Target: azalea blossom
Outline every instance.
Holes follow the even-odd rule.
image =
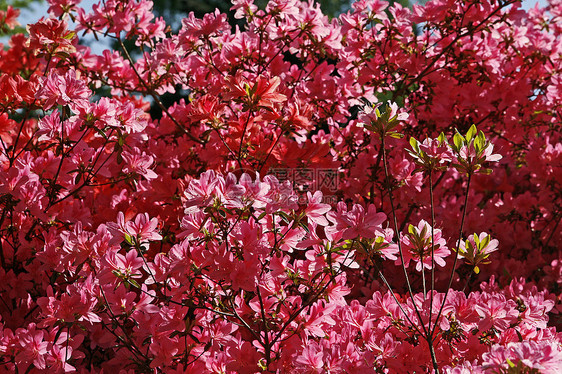
[[[202,15],[192,13],[169,24],[153,12],[154,0],[102,0],[89,9],[76,0],[49,0],[49,15],[26,27],[28,34],[16,33],[17,10],[11,6],[0,12],[0,29],[7,34],[0,49],[0,365],[3,373],[116,372],[208,373],[416,373],[561,372],[560,289],[562,282],[561,223],[562,143],[560,102],[562,98],[562,3],[557,0],[524,11],[518,2],[481,0],[433,0],[410,7],[381,0],[360,0],[330,16],[314,1],[272,0],[258,7],[252,0],[233,0],[231,16],[218,10]],[[116,41],[103,52],[83,39],[85,35]],[[448,261],[450,239],[461,261]]]
[[[460,241],[458,250],[460,257],[465,259],[466,262],[474,267],[474,271],[478,274],[479,270],[478,265],[490,263],[489,256],[491,253],[497,251],[499,243],[497,239],[491,239],[490,235],[481,232],[479,235],[474,234],[469,236],[466,241]]]
[[[404,265],[408,268],[410,261],[416,262],[416,270],[421,271],[423,267],[431,270],[436,264],[442,267],[445,266],[445,258],[452,252],[447,248],[445,239],[442,237],[441,230],[432,228],[425,220],[421,220],[417,226],[410,225],[407,233],[401,237],[403,251]],[[400,264],[400,258],[395,261]]]
[[[83,81],[77,78],[75,71],[69,70],[65,75],[59,75],[58,73],[54,72],[48,75],[43,81],[43,87],[36,95],[38,99],[46,99],[45,105],[46,109],[50,109],[55,105],[68,105],[73,111],[78,112],[79,108],[87,105],[90,92]]]

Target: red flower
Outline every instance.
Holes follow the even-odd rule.
[[[229,90],[225,95],[225,99],[232,99],[240,102],[244,104],[246,110],[256,111],[260,108],[273,110],[275,104],[285,102],[286,96],[276,91],[281,82],[279,77],[274,77],[270,79],[260,75],[253,84],[249,83],[240,73],[233,77],[227,77],[226,84]]]
[[[15,9],[10,5],[9,4],[6,11],[4,11],[0,10],[0,24],[3,29],[4,25],[8,27],[10,29],[12,29],[21,24],[16,20],[20,13],[20,9]]]

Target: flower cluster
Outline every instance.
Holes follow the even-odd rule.
[[[517,1],[433,0],[408,8],[378,0],[359,0],[346,12],[330,20],[314,2],[271,0],[263,9],[251,0],[233,0],[232,12],[239,25],[218,11],[199,17],[189,13],[176,33],[152,13],[152,1],[103,0],[86,12],[77,0],[49,0],[49,15],[13,37],[0,51],[0,372],[43,373],[153,372],[232,373],[394,373],[417,372],[462,373],[558,373],[562,371],[562,230],[562,135],[560,129],[562,6],[556,2],[524,12]],[[85,33],[112,37],[117,48],[96,54],[80,40]],[[17,9],[0,10],[0,31],[12,30],[17,24]],[[161,99],[166,93],[176,93],[174,103]],[[135,44],[142,54],[127,50]]]

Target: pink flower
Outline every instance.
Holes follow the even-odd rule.
[[[434,263],[444,268],[445,264],[444,258],[451,253],[446,246],[446,241],[442,237],[441,230],[437,229],[433,229],[433,240],[432,237],[432,228],[425,220],[421,220],[416,227],[409,224],[408,233],[403,235],[401,239],[405,266],[408,267],[410,260],[416,261],[416,271],[422,271],[422,263],[425,268],[430,269],[434,267]],[[399,258],[396,263],[400,264]]]
[[[35,135],[38,136],[38,140],[41,141],[49,140],[52,141],[57,140],[57,136],[60,140],[60,135],[63,128],[60,118],[60,113],[55,110],[51,114],[44,117],[39,120],[38,125],[38,130]]]
[[[316,342],[311,341],[305,345],[302,351],[301,355],[296,358],[296,362],[306,368],[307,372],[312,373],[321,373],[324,366],[323,353],[322,351]]]
[[[0,138],[4,143],[11,144],[12,140],[12,135],[15,135],[15,129],[17,125],[17,122],[9,118],[7,113],[2,113],[0,116]],[[2,88],[0,84],[0,91]]]
[[[139,133],[143,131],[148,126],[147,120],[147,116],[144,111],[136,107],[132,102],[127,102],[125,103],[116,103],[116,107],[117,111],[116,116],[120,123],[127,133]]]
[[[369,205],[366,213],[364,207],[358,204],[354,205],[351,211],[347,211],[347,207],[341,201],[337,206],[337,210],[328,212],[326,217],[335,225],[326,227],[326,233],[330,235],[337,231],[341,231],[345,232],[342,236],[343,239],[352,239],[360,237],[367,238],[374,238],[383,233],[382,223],[386,220],[386,215],[381,212],[377,212],[375,205]]]
[[[479,171],[484,162],[492,162],[502,160],[502,156],[498,154],[492,154],[494,145],[487,140],[483,132],[477,130],[475,125],[472,125],[464,136],[457,132],[453,138],[453,143],[451,146],[457,157],[456,163],[452,165],[460,171],[467,174],[471,174]],[[488,173],[485,168],[484,172]]]
[[[519,359],[522,364],[531,369],[538,369],[542,373],[547,374],[551,373],[554,374],[562,372],[562,350],[560,349],[560,345],[555,342],[542,341],[538,342],[530,341],[524,341],[519,343],[511,343],[507,346],[513,353],[515,357]]]
[[[482,366],[487,369],[497,371],[507,370],[509,368],[508,359],[514,366],[518,366],[525,372],[538,372],[546,374],[559,374],[562,370],[562,353],[557,342],[541,341],[537,342],[533,341],[523,341],[519,342],[510,343],[506,346],[497,344],[492,347],[490,351],[484,354]]]
[[[264,177],[260,191],[260,195],[257,200],[265,205],[266,212],[271,213],[280,210],[293,209],[297,208],[298,197],[288,180],[282,183],[275,177],[271,175],[268,175]],[[255,207],[264,206],[261,204],[254,204]]]
[[[389,159],[389,168],[391,173],[397,181],[402,183],[409,187],[413,187],[416,191],[421,192],[423,183],[423,174],[416,170],[414,162],[409,161],[405,158],[401,159],[397,158]]]
[[[232,0],[233,6],[229,10],[235,10],[234,18],[239,19],[249,16],[253,14],[257,11],[258,7],[254,4],[253,0]]]
[[[137,249],[130,249],[125,256],[113,250],[106,253],[101,262],[103,266],[103,269],[98,276],[101,284],[113,284],[117,281],[133,281],[134,278],[140,278],[143,274],[138,270],[143,267],[144,263],[143,259],[138,257]]]
[[[20,363],[32,364],[39,369],[46,369],[46,355],[49,344],[50,343],[44,340],[44,331],[36,329],[36,324],[31,324],[26,331],[22,329],[15,332],[19,335],[19,344],[21,344],[23,349],[21,354],[17,356]]]
[[[103,129],[107,126],[114,127],[118,127],[120,123],[117,118],[117,114],[118,110],[121,106],[121,104],[114,100],[105,97],[101,97],[99,101],[90,104],[88,108],[83,112],[83,116],[85,121],[93,123],[98,129]]]
[[[305,322],[303,327],[310,335],[318,337],[324,337],[326,334],[323,328],[325,325],[326,327],[335,325],[335,321],[329,316],[334,310],[336,306],[332,304],[325,305],[326,303],[321,302],[317,302],[311,307],[309,312],[305,318]]]
[[[117,222],[111,222],[107,223],[107,228],[114,236],[112,241],[118,243],[124,240],[131,245],[141,244],[145,242],[162,240],[162,236],[157,232],[158,222],[158,218],[152,218],[151,220],[147,213],[137,215],[134,221],[126,221],[123,212],[118,212],[117,218]]]
[[[452,161],[453,157],[453,152],[445,140],[444,136],[442,133],[439,138],[435,139],[427,138],[420,144],[416,139],[412,138],[410,140],[410,145],[412,146],[412,150],[407,149],[407,152],[413,157],[415,162],[425,170],[445,170],[441,165]]]
[[[371,105],[364,106],[363,112],[358,117],[359,122],[358,126],[374,132],[381,135],[391,135],[401,122],[407,120],[409,116],[407,112],[401,111],[400,112],[397,104],[392,102],[388,102],[384,109],[381,111],[381,104]]]
[[[10,167],[7,171],[3,170],[0,174],[0,194],[13,194],[19,197],[21,189],[27,182],[37,180],[37,176],[32,173],[29,166],[23,167]]]
[[[187,41],[191,42],[195,41],[199,38],[222,33],[229,31],[229,26],[226,14],[221,14],[219,10],[215,8],[215,12],[205,14],[203,19],[196,18],[193,13],[188,14],[188,16],[182,20],[182,28],[179,34],[179,38],[182,42]]]
[[[214,199],[216,195],[215,191],[219,182],[219,180],[222,176],[217,175],[212,169],[208,171],[204,172],[200,175],[199,179],[195,179],[191,181],[183,194],[184,208],[184,213],[187,214],[197,212],[202,207],[210,203]]]
[[[493,162],[501,160],[502,156],[499,154],[493,154],[493,150],[494,146],[492,143],[486,143],[485,148],[478,152],[474,147],[468,146],[462,147],[459,153],[460,157],[464,159],[476,159],[480,162]]]
[[[126,224],[127,231],[132,237],[136,238],[139,243],[150,241],[155,241],[162,240],[162,236],[158,233],[157,229],[158,225],[158,219],[154,218],[150,219],[149,215],[146,213],[142,214],[138,214],[135,219],[134,222],[130,221]]]
[[[51,349],[47,358],[47,362],[49,366],[49,370],[56,372],[61,371],[65,373],[70,372],[74,372],[76,371],[75,367],[69,364],[68,361],[72,358],[73,348],[61,345],[54,345]]]
[[[376,253],[389,260],[394,261],[398,259],[399,248],[397,244],[392,241],[394,233],[392,229],[388,228],[383,230],[382,235],[376,237],[373,241],[370,250]]]
[[[307,192],[308,202],[307,206],[304,211],[305,215],[308,217],[309,221],[317,224],[323,226],[327,226],[329,223],[325,217],[324,214],[331,210],[331,206],[327,204],[322,203],[322,192],[316,191],[313,196],[310,192]]]
[[[45,109],[49,109],[56,105],[69,106],[76,114],[82,108],[88,106],[88,99],[91,94],[90,90],[86,86],[84,80],[77,78],[75,70],[69,70],[63,75],[59,75],[56,71],[52,71],[42,82],[42,86],[36,94],[37,99],[45,99]]]
[[[479,264],[486,264],[490,263],[489,256],[492,252],[497,251],[499,242],[495,239],[491,239],[490,235],[483,232],[478,235],[474,234],[469,236],[466,241],[460,241],[458,252],[460,258],[464,258],[466,262],[474,267],[474,272],[479,273]]]
[[[80,0],[46,0],[50,5],[48,12],[54,15],[53,16],[58,18],[71,12],[76,10],[76,6],[82,1]]]
[[[482,331],[486,331],[493,327],[500,331],[506,330],[510,325],[513,322],[517,319],[519,312],[515,309],[516,305],[513,300],[506,300],[505,296],[501,294],[496,294],[482,297],[478,304],[475,305],[475,309],[481,318],[478,328]]]
[[[154,161],[153,157],[147,154],[136,147],[135,147],[130,151],[126,150],[122,152],[122,157],[125,164],[123,170],[125,174],[139,175],[149,180],[154,179],[158,176],[153,170],[149,169],[152,165]]]

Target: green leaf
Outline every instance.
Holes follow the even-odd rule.
[[[135,288],[139,289],[141,288],[139,284],[133,279],[127,279],[127,282],[134,286]]]
[[[421,238],[425,238],[427,236],[428,230],[428,226],[426,225],[424,225],[422,230],[419,236]]]
[[[474,143],[474,145],[477,156],[478,155],[485,149],[485,137],[484,137],[482,132],[475,138]]]
[[[472,140],[477,133],[477,129],[475,125],[473,124],[469,129],[466,134],[466,141],[469,142]]]
[[[264,358],[262,358],[258,361],[258,365],[263,371],[267,370],[267,364]]]
[[[286,213],[282,211],[278,211],[277,213],[286,223],[290,223],[291,219],[289,215]]]
[[[507,358],[506,359],[507,363],[511,368],[515,368],[516,366],[512,361]]]
[[[467,253],[468,257],[470,258],[474,257],[474,247],[472,243],[473,242],[471,242],[467,240],[465,243],[465,249],[468,250],[464,253]]]
[[[55,54],[56,56],[61,57],[67,59],[70,57],[70,54],[64,51],[57,51]]]
[[[453,139],[454,145],[454,150],[458,152],[462,147],[465,141],[464,137],[459,133],[458,132],[454,135]]]
[[[480,246],[480,241],[479,237],[475,232],[473,235],[474,241],[477,247],[479,248]]]
[[[308,234],[310,231],[308,225],[304,222],[302,221],[298,223],[298,227],[299,226],[304,229]]]
[[[480,248],[482,249],[486,247],[490,242],[490,235],[487,235],[483,240],[481,243],[481,244]]]
[[[108,139],[107,135],[106,135],[104,130],[96,128],[97,127],[92,126],[92,127],[98,134],[104,138],[104,140],[108,140]]]
[[[205,139],[206,138],[209,136],[212,131],[214,131],[214,129],[210,129],[205,131],[201,134],[201,138]]]
[[[415,234],[415,227],[411,224],[409,224],[408,228],[408,232],[413,235]]]
[[[418,153],[419,153],[419,147],[418,142],[415,138],[411,137],[409,141],[409,142],[413,149],[414,150]]]

